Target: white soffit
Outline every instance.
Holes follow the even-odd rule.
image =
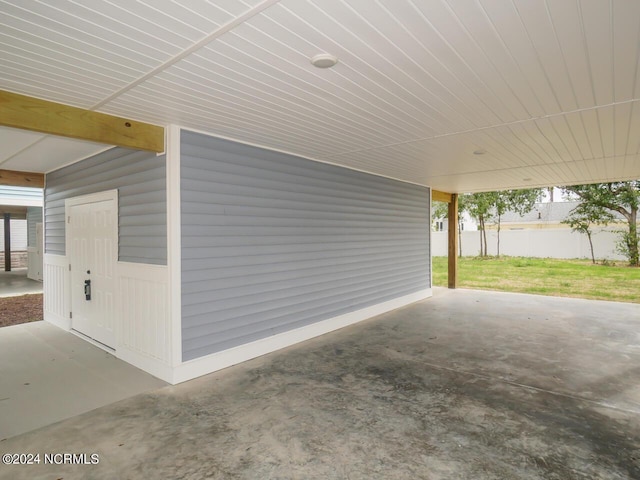
[[[2,168],[2,164],[4,163],[13,156],[27,149],[32,145],[38,142],[43,136],[43,135],[37,133],[14,129],[0,127],[0,168]]]
[[[155,123],[173,123],[218,135],[382,175],[455,192],[640,178],[640,122],[638,60],[640,53],[640,2],[625,0],[472,0],[384,0],[150,1],[60,1],[48,3],[0,0],[0,88]],[[328,69],[316,69],[309,60],[320,52],[337,56],[338,64]]]
[[[0,169],[8,170],[45,173],[58,168],[64,165],[92,155],[110,147],[103,145],[70,139],[49,136],[39,133],[4,127],[0,127]]]
[[[0,169],[31,172],[40,172],[45,173],[59,168],[65,165],[91,156],[112,147],[107,145],[41,134],[3,127],[0,127]]]

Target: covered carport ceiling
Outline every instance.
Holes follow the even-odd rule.
[[[90,156],[109,147],[102,144],[78,140],[71,140],[62,137],[11,128],[0,127],[0,168],[8,170],[14,170],[45,173],[59,168],[78,159]]]
[[[464,192],[640,178],[640,125],[639,86],[640,2],[628,0],[464,0],[306,0],[144,1],[26,2],[17,0],[0,2],[0,89],[156,124],[174,123],[244,142],[452,192]],[[105,147],[68,140],[38,138],[13,130],[2,130],[1,168],[46,172]],[[340,60],[332,69],[318,69],[311,65],[310,58],[326,51]],[[60,158],[39,154],[65,148],[71,153]]]

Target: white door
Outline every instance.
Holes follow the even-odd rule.
[[[117,205],[115,199],[78,203],[74,201],[66,206],[68,250],[71,273],[71,323],[73,329],[108,347],[115,347],[115,309],[114,305],[115,285],[114,271],[117,252]]]

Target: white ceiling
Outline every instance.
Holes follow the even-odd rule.
[[[453,192],[459,192],[640,178],[640,91],[639,86],[640,0],[183,0],[58,0],[54,2],[0,1],[0,88],[59,102],[159,124],[173,123],[245,142]],[[21,147],[40,135],[13,132],[15,140],[5,140],[8,131],[1,130],[0,168],[48,171],[59,161],[52,152],[71,141],[47,137],[31,147]],[[311,66],[309,58],[322,51],[337,55],[339,64],[324,71]],[[85,143],[76,150],[80,159],[91,146]]]
[[[30,172],[49,172],[76,161],[93,155],[110,147],[105,145],[30,132],[0,126],[0,169]]]

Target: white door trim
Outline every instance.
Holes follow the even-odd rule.
[[[171,125],[166,128],[167,135],[166,158],[167,186],[167,211],[168,255],[167,263],[169,274],[169,306],[171,329],[171,366],[176,367],[182,363],[181,282],[181,195],[180,191],[181,179],[180,167],[181,159],[181,128],[175,125]]]
[[[92,203],[103,201],[114,200],[117,206],[118,202],[118,189],[109,190],[95,193],[82,195],[65,199],[65,214],[68,213],[67,209],[71,206]],[[70,240],[68,231],[65,229],[65,240],[68,241]],[[117,236],[117,225],[114,231]]]
[[[113,243],[116,247],[113,262],[114,281],[116,281],[116,271],[118,259],[119,244],[118,237],[118,214],[119,210],[118,199],[118,189],[104,191],[82,195],[65,199],[65,215],[64,219],[65,225],[65,250],[67,262],[67,268],[69,268],[73,261],[69,249],[72,243],[71,230],[68,226],[69,224],[70,208],[74,206],[95,203],[105,201],[114,201],[116,218],[110,231]],[[109,346],[109,350],[114,350],[117,343],[118,333],[117,329],[118,325],[117,318],[114,321],[114,329],[115,341],[114,345]],[[69,308],[72,306],[72,289],[69,288],[66,295]],[[90,342],[102,348],[107,347],[97,342]],[[70,323],[70,328],[73,329],[73,321],[71,318]],[[117,312],[117,305],[115,305],[114,311]],[[69,283],[72,279],[69,275]],[[113,286],[117,289],[117,284]]]

